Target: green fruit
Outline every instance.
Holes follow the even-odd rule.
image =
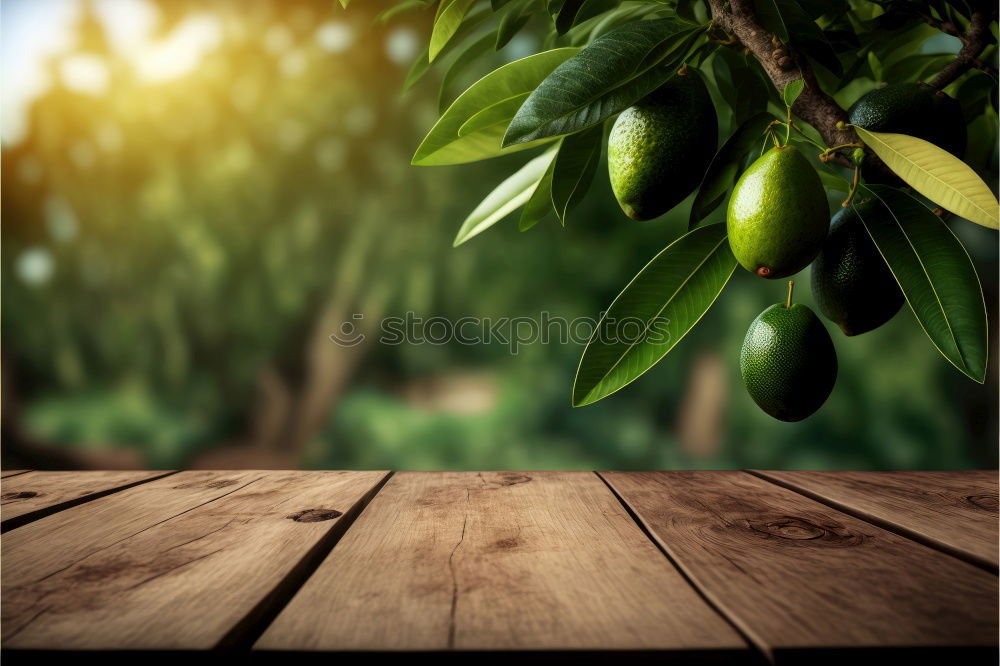
[[[805,305],[797,304],[787,307],[783,302],[767,308],[751,323],[741,350],[740,367],[745,387],[751,397],[761,409],[776,419],[789,422],[799,421],[811,415],[826,401],[834,386],[837,374],[837,357],[829,333],[813,312]]]
[[[960,158],[964,155],[967,139],[966,125],[960,104],[949,96],[921,83],[900,83],[872,90],[856,101],[849,111],[849,122],[871,131],[906,134],[926,140],[950,152]]]
[[[869,235],[857,212],[852,208],[845,208],[833,216],[829,235],[812,268],[812,290],[818,307],[825,316],[839,326],[846,335],[851,336],[874,330],[892,318],[900,309],[905,299],[894,277]],[[856,204],[865,217],[878,215],[885,208],[871,203]]]
[[[608,140],[608,162],[611,185],[620,206],[629,217],[638,220],[652,219],[668,211],[695,190],[713,157],[717,146],[717,116],[708,91],[697,72],[679,74],[635,105],[622,112],[614,124]]]
[[[819,176],[803,155],[793,146],[771,148],[744,172],[735,186],[728,208],[727,227],[730,245],[735,257],[744,268],[762,277],[773,279],[792,275],[808,265],[819,252],[828,230],[829,206]]]

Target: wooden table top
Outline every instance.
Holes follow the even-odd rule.
[[[168,651],[265,659],[330,652],[366,659],[374,652],[492,657],[595,659],[642,657],[679,663],[862,663],[915,655],[996,664],[998,633],[998,489],[996,472],[436,472],[324,471],[47,472],[2,472],[2,644],[5,659],[36,658],[41,650],[96,650],[109,655]]]

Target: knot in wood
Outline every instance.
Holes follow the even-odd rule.
[[[38,496],[38,493],[33,491],[23,491],[19,492],[10,492],[0,495],[0,499],[6,501],[24,499],[29,499]]]
[[[778,518],[755,520],[745,520],[745,525],[753,532],[764,537],[774,537],[789,541],[811,541],[836,546],[851,546],[859,544],[865,541],[863,535],[856,534],[839,525],[822,525],[802,517],[785,516]]]
[[[965,497],[966,502],[978,508],[992,512],[997,512],[999,503],[997,494],[978,494]]]
[[[340,511],[332,509],[305,509],[289,515],[285,518],[299,522],[307,522],[305,523],[317,522],[335,519],[343,515]]]
[[[501,486],[510,486],[529,482],[532,480],[530,476],[519,474],[503,474],[501,477],[499,482]]]

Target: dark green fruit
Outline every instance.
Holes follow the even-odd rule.
[[[866,230],[861,218],[853,208],[844,208],[833,217],[828,237],[812,268],[812,290],[819,310],[848,336],[858,335],[877,328],[891,319],[900,309],[905,299],[894,277]],[[856,204],[865,218],[877,215],[885,208],[871,203]]]
[[[679,74],[635,105],[622,112],[614,124],[608,140],[608,163],[612,189],[623,211],[634,220],[646,220],[658,217],[672,208],[695,190],[713,157],[717,146],[717,116],[708,91],[697,72]]]
[[[788,422],[800,421],[811,415],[826,401],[834,386],[837,374],[837,357],[830,335],[815,314],[806,305],[779,303],[767,308],[751,323],[741,350],[740,367],[745,386],[750,396],[762,410],[777,419]]]
[[[922,83],[900,83],[872,90],[856,101],[849,111],[849,122],[871,131],[906,134],[926,140],[950,152],[960,158],[964,155],[967,139],[967,132],[961,106],[956,100]]]
[[[808,265],[818,253],[827,234],[829,223],[829,207],[823,186],[814,168],[794,146],[769,149],[743,173],[732,192],[727,215],[727,229],[730,246],[736,258],[744,268],[762,277],[773,279],[792,275]]]

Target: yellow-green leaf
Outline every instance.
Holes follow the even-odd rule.
[[[484,231],[530,200],[540,182],[545,176],[552,161],[558,152],[554,148],[533,159],[495,188],[464,221],[454,241],[456,247]]]
[[[873,150],[892,171],[915,190],[946,210],[988,228],[1000,229],[1000,205],[987,184],[965,163],[950,153],[926,141],[906,135],[874,132],[855,126],[856,131],[867,146]]]
[[[508,124],[526,96],[560,64],[579,52],[579,48],[560,48],[532,55],[504,65],[483,77],[459,96],[444,113],[418,147],[411,164],[422,166],[459,164],[491,158],[539,145],[553,140],[548,138],[503,149],[500,143]]]
[[[442,0],[436,15],[429,46],[428,58],[432,63],[439,53],[454,35],[461,25],[463,19],[475,0]]]

